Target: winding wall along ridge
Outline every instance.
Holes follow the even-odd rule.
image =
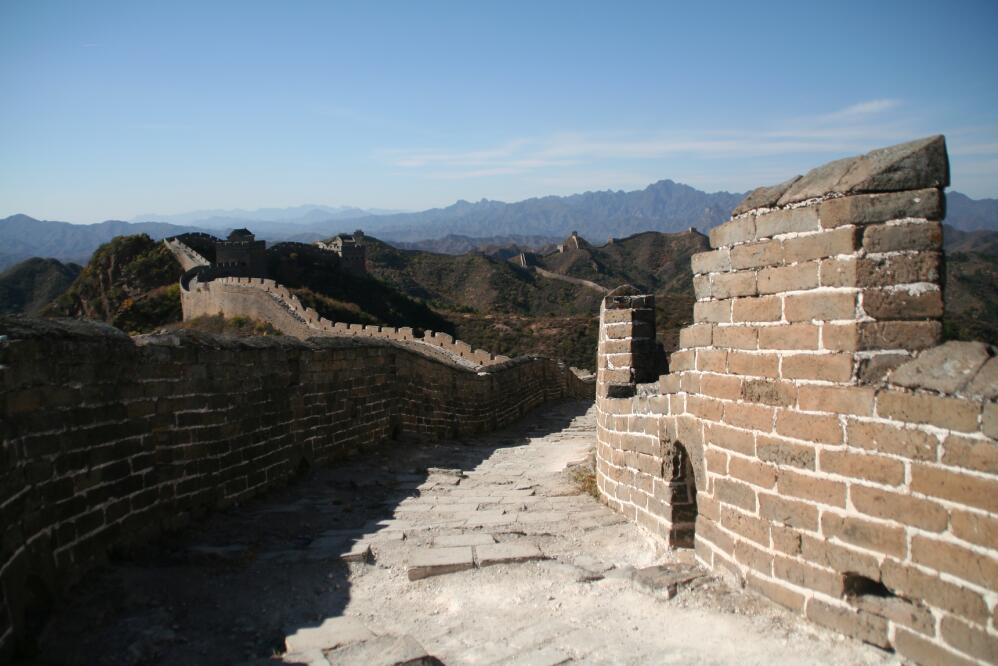
[[[181,281],[181,298],[184,321],[201,316],[223,315],[229,317],[241,316],[266,321],[285,334],[303,339],[318,335],[364,337],[393,340],[419,346],[427,345],[471,365],[486,366],[507,362],[510,358],[476,348],[443,332],[425,331],[421,336],[410,327],[395,327],[334,322],[320,316],[314,309],[304,307],[298,298],[285,287],[268,278],[213,277],[207,263],[193,264]],[[190,253],[201,256],[179,241],[175,239],[168,245],[183,266],[190,262]]]

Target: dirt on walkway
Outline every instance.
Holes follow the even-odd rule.
[[[695,566],[688,551],[664,552],[652,537],[582,492],[573,465],[588,458],[596,441],[591,403],[563,403],[542,410],[507,430],[468,440],[425,445],[395,443],[333,469],[316,470],[287,487],[243,506],[214,514],[198,525],[92,574],[60,603],[28,663],[51,664],[408,664],[812,664],[899,664],[895,656],[816,627],[762,599],[734,589]]]

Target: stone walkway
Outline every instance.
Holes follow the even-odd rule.
[[[92,575],[60,605],[40,640],[36,663],[89,664],[381,664],[796,664],[896,664],[894,656],[825,631],[699,571],[686,552],[662,553],[647,534],[580,491],[578,462],[587,459],[594,445],[594,418],[587,404],[563,403],[542,410],[508,430],[467,441],[418,446],[396,443],[333,469],[317,470],[294,484],[240,508],[215,514],[167,541]]]

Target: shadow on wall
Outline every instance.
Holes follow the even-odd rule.
[[[56,603],[55,611],[27,658],[35,662],[86,665],[97,663],[227,663],[265,659],[284,650],[285,637],[343,615],[351,599],[350,575],[379,575],[371,569],[406,565],[397,547],[406,503],[427,491],[429,467],[471,471],[500,448],[528,443],[521,435],[498,433],[487,438],[415,446],[408,442],[391,442],[354,457],[335,468],[303,469],[301,477],[287,486],[239,507],[215,513],[186,530],[128,554],[121,554]],[[542,429],[529,433],[536,437],[563,429],[591,403],[565,403],[545,415]],[[339,556],[370,543],[374,561],[347,563]],[[416,544],[429,539],[418,532],[407,532],[406,543]],[[378,633],[391,633],[392,627],[370,627]]]

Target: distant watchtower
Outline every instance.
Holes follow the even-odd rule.
[[[266,242],[255,240],[255,235],[247,229],[241,228],[233,230],[225,241],[219,241],[216,245],[216,259],[215,266],[227,275],[245,277],[267,277]]]
[[[324,242],[320,241],[316,244],[321,248],[332,251],[339,255],[343,269],[348,272],[355,274],[366,274],[366,249],[363,243],[364,237],[363,231],[357,230],[352,234],[339,234]]]

